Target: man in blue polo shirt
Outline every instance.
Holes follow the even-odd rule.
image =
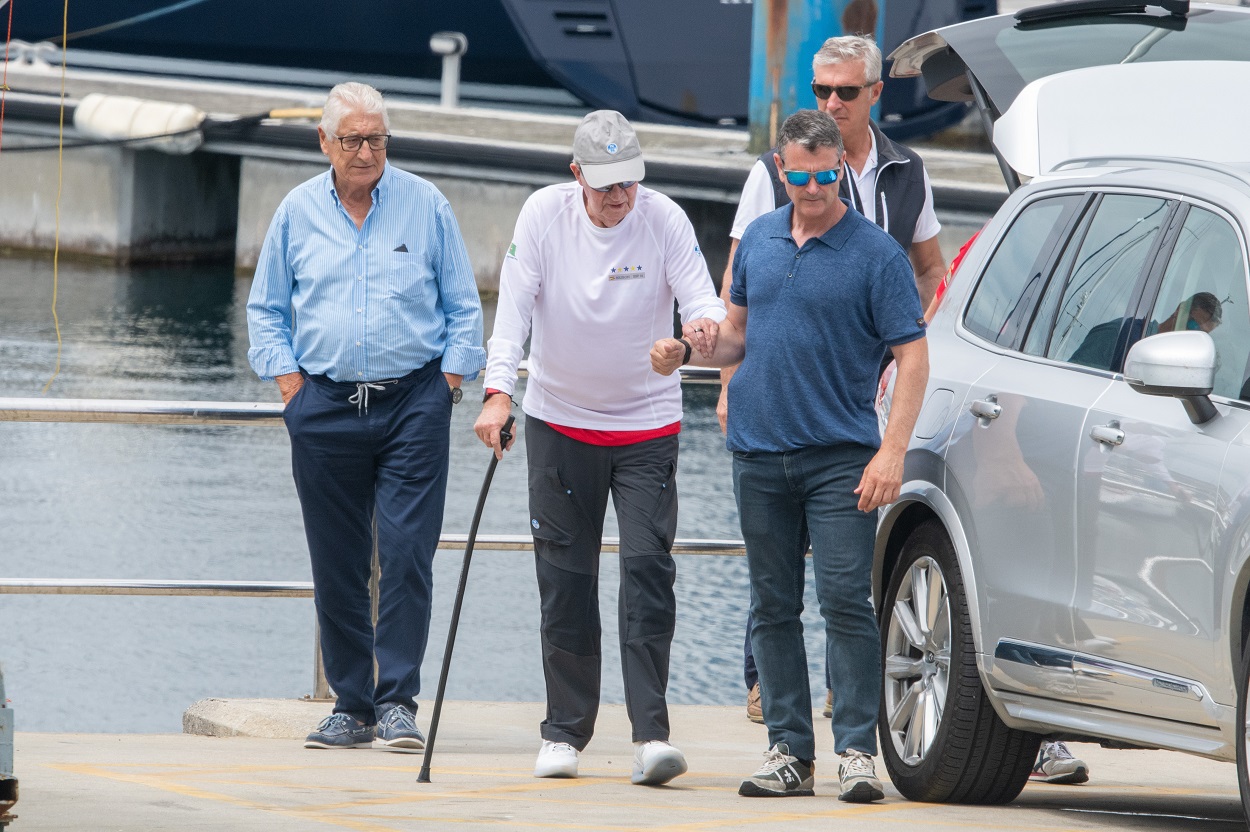
[[[816,587],[836,690],[832,721],[842,800],[865,803],[884,797],[872,760],[877,750],[875,729],[881,685],[880,638],[871,601],[871,570],[877,508],[896,500],[902,481],[904,457],[929,375],[925,325],[909,257],[897,242],[838,197],[837,182],[843,171],[843,144],[836,121],[826,112],[805,109],[787,118],[778,134],[775,162],[784,175],[791,203],[759,218],[745,232],[735,257],[728,318],[718,327],[687,328],[683,338],[657,341],[651,353],[654,370],[668,375],[688,356],[713,367],[743,362],[731,382],[727,445],[733,453],[733,478],[750,573],[753,646],[763,691],[763,714],[771,746],[760,769],[740,785],[741,796],[812,796],[815,746],[807,665],[801,623],[805,552],[811,542]],[[887,346],[894,351],[898,373],[889,423],[882,438],[873,407],[879,364]]]

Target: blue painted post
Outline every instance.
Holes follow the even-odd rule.
[[[772,146],[782,121],[797,109],[815,107],[816,103],[810,90],[812,58],[827,38],[849,33],[872,31],[879,44],[884,32],[884,0],[754,0],[749,111],[749,151],[760,154]]]

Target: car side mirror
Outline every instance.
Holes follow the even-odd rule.
[[[1131,387],[1141,394],[1179,398],[1193,424],[1204,424],[1216,416],[1217,411],[1208,397],[1214,386],[1216,363],[1216,348],[1210,335],[1201,331],[1180,331],[1162,333],[1142,339],[1132,346],[1125,362],[1124,377]]]

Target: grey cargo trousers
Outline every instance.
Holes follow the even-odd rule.
[[[675,565],[670,551],[675,537],[678,504],[675,482],[679,438],[675,435],[624,446],[605,447],[578,442],[531,416],[526,423],[530,513],[541,607],[541,639],[548,709],[540,730],[543,739],[584,749],[592,737],[599,704],[601,677],[601,628],[598,592],[598,575],[604,518],[609,494],[613,497],[620,533],[619,637],[626,705],[635,742],[669,739],[669,724],[666,700],[670,650],[675,624]]]

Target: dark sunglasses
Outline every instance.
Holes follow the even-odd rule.
[[[828,100],[834,93],[842,102],[849,102],[855,100],[863,89],[875,85],[876,81],[866,83],[862,85],[853,85],[833,86],[817,83],[813,81],[811,85],[811,89],[818,100]]]
[[[608,193],[615,187],[619,186],[621,189],[626,190],[637,184],[637,180],[633,181],[624,181],[603,187],[593,187],[586,185],[596,192]]]
[[[806,171],[782,170],[788,183],[796,187],[806,187],[813,175],[818,185],[826,186],[837,182],[838,169],[831,169],[812,172]]]

